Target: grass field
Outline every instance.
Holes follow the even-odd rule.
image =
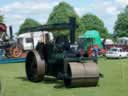
[[[104,58],[100,58],[98,67],[99,66],[102,73],[104,74],[104,78],[101,78],[97,87],[90,87],[72,88],[66,88],[63,86],[61,86],[63,82],[61,81],[56,81],[54,78],[48,79],[39,83],[33,83],[26,80],[24,67],[24,63],[14,64],[8,64],[0,65],[0,75],[1,87],[1,91],[0,95],[3,96],[128,96],[128,59],[112,60],[108,60]]]

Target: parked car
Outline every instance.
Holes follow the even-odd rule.
[[[106,53],[105,56],[108,58],[123,58],[128,57],[128,52],[123,50],[122,48],[114,47],[110,48]]]

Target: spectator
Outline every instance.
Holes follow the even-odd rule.
[[[106,49],[106,48],[105,44],[106,40],[105,38],[102,42],[103,48]]]
[[[93,51],[92,55],[94,62],[98,63],[98,57],[97,59],[99,52],[99,48],[97,47],[93,47]]]

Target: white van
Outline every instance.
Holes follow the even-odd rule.
[[[114,44],[113,40],[111,39],[105,39],[105,45],[110,45]],[[103,43],[104,38],[100,39],[102,40]]]
[[[51,40],[55,39],[53,38],[53,34],[52,33],[47,31],[42,31],[44,32],[38,31],[40,32],[34,32],[24,33],[17,36],[17,42],[22,46],[23,50],[31,50],[35,48],[36,48],[37,43],[40,41],[42,33],[47,34],[47,32],[50,36],[50,40]]]

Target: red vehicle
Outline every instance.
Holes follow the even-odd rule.
[[[3,50],[4,55],[7,57],[14,57],[12,58],[22,57],[23,53],[21,46],[15,41],[13,40],[12,31],[12,27],[11,26],[9,27],[10,31],[10,38],[7,34],[7,28],[5,24],[1,23],[0,24],[0,49]]]

